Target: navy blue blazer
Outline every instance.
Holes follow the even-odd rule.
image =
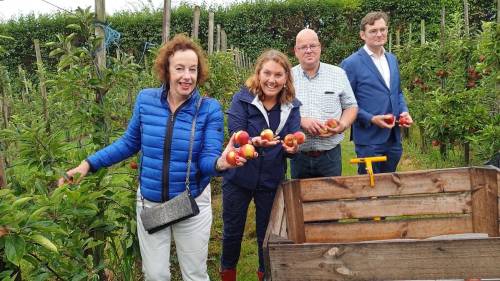
[[[397,118],[403,112],[409,112],[401,89],[400,82],[399,66],[396,58],[392,53],[385,52],[390,71],[390,90],[386,85],[381,74],[366,51],[362,47],[359,50],[342,61],[341,66],[346,72],[357,101],[359,108],[356,121],[353,124],[353,139],[355,144],[363,145],[378,144],[383,144],[390,138],[391,129],[381,128],[371,123],[371,120],[374,115],[382,115],[391,113]],[[395,126],[396,140],[400,143],[400,131],[399,126]]]

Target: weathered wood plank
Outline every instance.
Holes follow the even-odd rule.
[[[363,198],[400,195],[433,193],[448,192],[456,192],[469,191],[470,187],[469,168],[452,168],[454,169],[431,170],[397,173],[375,174],[375,188],[369,187],[369,181],[367,175],[358,176],[317,178],[300,180],[301,194],[303,202],[312,201],[358,198]]]
[[[472,215],[465,215],[461,217],[439,218],[424,218],[395,221],[368,221],[352,223],[309,223],[305,224],[306,243],[328,243],[351,242],[405,238],[412,239],[421,239],[441,235],[451,234],[470,233],[474,232],[472,225]]]
[[[498,198],[497,175],[493,170],[478,168],[472,168],[470,172],[470,177],[472,193],[472,206],[473,212],[472,212],[474,232],[483,233],[487,233],[491,236],[499,236],[498,227]]]
[[[327,201],[309,202],[303,204],[304,218],[304,222],[334,220],[356,218],[367,218],[380,217],[401,216],[424,215],[451,214],[466,214],[472,212],[471,203],[471,196],[470,192],[457,193],[433,194],[422,196],[413,196],[399,197],[381,198],[362,200],[347,200]]]
[[[287,228],[288,238],[296,243],[302,243],[305,241],[304,222],[303,215],[302,202],[300,196],[299,181],[293,180],[287,183],[282,185],[285,205],[285,210],[287,222]]]
[[[354,281],[359,280],[411,280],[434,279],[464,279],[473,277],[480,278],[498,278],[500,274],[500,238],[482,239],[444,240],[428,241],[412,241],[338,244],[313,244],[291,245],[282,244],[270,245],[271,272],[273,281],[335,280],[339,281],[344,280]]]
[[[277,191],[275,197],[268,225],[266,232],[267,237],[267,233],[277,235],[279,236],[284,215],[285,210],[284,209],[284,205],[283,190],[280,186]]]

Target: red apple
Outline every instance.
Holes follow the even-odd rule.
[[[332,128],[332,129],[337,127],[338,125],[338,121],[335,119],[328,119],[327,121],[326,119],[325,125],[330,128]]]
[[[235,143],[239,145],[240,146],[242,146],[248,143],[249,139],[249,134],[245,131],[241,130],[237,132],[236,131],[234,139]]]
[[[138,169],[138,165],[137,162],[133,161],[131,161],[129,165],[131,169]]]
[[[237,162],[238,152],[236,150],[232,150],[228,152],[226,156],[226,160],[230,165],[235,166],[237,165],[238,161]]]
[[[269,129],[266,129],[261,132],[260,136],[262,140],[272,141],[274,139],[274,135],[273,131]]]
[[[247,159],[251,159],[255,158],[255,149],[253,145],[249,144],[245,144],[239,148],[239,156],[240,156]]]
[[[441,142],[437,140],[432,140],[432,146],[436,147],[439,146],[440,146]]]
[[[294,135],[296,140],[299,145],[304,143],[306,138],[305,134],[303,133],[304,132],[298,131],[293,134]]]
[[[401,125],[409,125],[410,123],[409,124],[409,119],[407,117],[403,116],[401,118],[400,116],[399,123]]]
[[[284,142],[286,146],[291,147],[296,146],[294,145],[298,143],[298,142],[294,135],[295,134],[287,134],[284,139]]]
[[[384,120],[387,124],[391,125],[394,124],[395,120],[394,116],[393,114],[389,114],[388,113],[389,117],[385,117]]]

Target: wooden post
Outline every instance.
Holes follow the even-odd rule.
[[[50,123],[48,111],[48,100],[46,87],[45,83],[45,79],[43,65],[40,48],[40,44],[38,39],[34,39],[34,44],[36,55],[37,64],[39,80],[40,82],[40,90],[42,98],[42,109],[46,124],[46,129],[49,134],[50,134],[51,130],[50,129]]]
[[[299,181],[292,181],[287,184],[283,185],[283,191],[285,204],[287,223],[287,230],[288,238],[296,244],[300,244],[305,242],[305,236],[304,221]]]
[[[497,18],[496,16],[497,20],[497,23],[500,24],[500,0],[497,0]]]
[[[200,15],[201,11],[199,6],[197,5],[195,5],[194,9],[192,33],[191,36],[193,40],[197,40],[198,39],[199,31],[199,27]]]
[[[163,17],[162,36],[162,42],[163,44],[168,41],[170,32],[170,27],[171,7],[171,0],[164,0]]]
[[[0,189],[7,186],[7,183],[4,165],[4,158],[2,153],[0,151]]]
[[[389,52],[392,52],[392,33],[393,32],[389,33]]]
[[[409,31],[408,40],[408,44],[411,45],[412,43],[412,24],[410,21],[409,26]]]
[[[102,40],[97,49],[97,54],[96,54],[98,69],[99,74],[100,70],[106,67],[106,53],[105,44],[104,40]],[[105,0],[95,0],[95,7],[96,21],[99,23],[103,23],[106,21],[105,8]],[[104,28],[100,25],[96,25],[95,29],[95,33],[97,37],[101,37],[103,38],[105,37],[105,33]]]
[[[27,102],[27,100],[29,96],[29,89],[28,82],[27,80],[25,71],[22,69],[21,65],[18,65],[18,69],[19,75],[23,82],[24,86],[24,93],[21,93],[21,98],[23,102]]]
[[[464,29],[465,35],[468,39],[470,34],[469,29],[469,9],[468,0],[464,0],[464,25],[465,31]]]
[[[441,14],[440,34],[440,43],[441,51],[445,50],[444,49],[445,39],[445,7],[442,7]]]
[[[216,29],[216,52],[220,52],[221,48],[221,25],[219,24],[217,24]]]
[[[222,27],[221,32],[221,50],[222,52],[226,52],[227,50],[227,35],[224,29]]]
[[[213,52],[214,38],[214,12],[209,12],[209,17],[208,36],[208,53],[210,56]]]
[[[421,21],[421,44],[422,46],[425,45],[425,21],[423,18]]]
[[[400,46],[400,32],[401,30],[399,26],[396,31],[396,46]]]

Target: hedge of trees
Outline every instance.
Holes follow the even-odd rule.
[[[228,7],[201,7],[200,28],[199,40],[206,47],[208,28],[208,10],[214,11],[216,24],[221,24],[228,35],[228,44],[238,47],[254,58],[264,49],[271,47],[286,51],[293,56],[294,35],[301,29],[308,26],[318,31],[324,48],[324,61],[332,63],[338,63],[361,44],[358,35],[358,24],[360,19],[366,12],[374,10],[384,10],[390,14],[392,31],[399,29],[402,34],[408,34],[407,30],[412,22],[415,26],[423,19],[430,23],[427,30],[428,37],[437,36],[439,29],[439,20],[441,7],[445,7],[447,14],[463,11],[463,0],[422,0],[418,1],[406,0],[341,0],[304,0],[270,1],[257,0],[247,3],[234,4]],[[18,65],[30,68],[35,60],[33,48],[33,39],[39,39],[41,43],[54,41],[56,34],[68,34],[64,27],[76,21],[74,14],[59,13],[54,15],[37,17],[31,16],[23,16],[0,25],[0,34],[11,36],[16,40],[8,43],[9,48],[1,58],[4,64],[11,70],[17,69]],[[160,44],[161,40],[162,12],[145,9],[138,12],[125,12],[108,17],[107,22],[111,27],[121,33],[120,49],[134,56],[138,60],[143,56],[145,43]],[[171,23],[171,34],[183,32],[190,34],[194,7],[182,4],[172,10]],[[495,16],[494,1],[469,0],[472,27],[479,28],[481,20],[490,20]],[[42,51],[45,60],[52,66],[56,63],[55,59],[47,57],[47,51]],[[76,41],[83,41],[83,38],[75,38]]]

